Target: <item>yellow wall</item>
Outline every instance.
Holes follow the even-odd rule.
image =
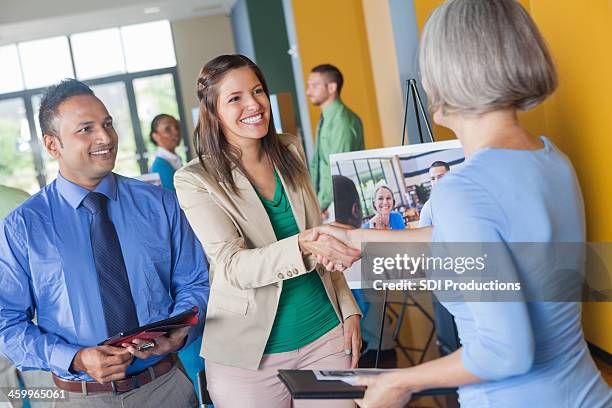
[[[612,152],[612,105],[608,100],[612,92],[612,54],[609,47],[612,42],[612,4],[607,0],[592,0],[581,2],[570,0],[520,0],[521,4],[529,11],[545,38],[555,59],[559,74],[560,84],[558,91],[541,106],[531,112],[521,114],[522,123],[534,134],[545,134],[569,156],[576,169],[584,195],[587,219],[588,237],[590,241],[612,241],[612,167],[609,162]],[[583,318],[585,334],[589,341],[612,354],[612,302],[585,304]],[[427,16],[442,0],[415,0],[418,24],[421,30]]]
[[[359,115],[363,122],[366,148],[382,147],[380,125],[369,50],[362,5],[360,1],[354,0],[293,0],[292,4],[298,44],[305,84],[310,70],[315,66],[322,63],[331,63],[340,69],[344,77],[344,84],[341,96],[346,105]],[[320,110],[309,104],[313,134],[319,119]]]
[[[389,5],[388,1],[372,0],[362,0],[367,34],[372,63],[373,83],[375,89],[383,143],[385,147],[397,146],[402,132],[403,116],[403,98],[394,39]]]
[[[592,241],[612,241],[612,168],[609,163],[612,152],[612,104],[608,101],[612,91],[612,56],[609,49],[612,39],[612,4],[607,0],[590,0],[586,2],[578,2],[571,0],[530,0],[530,11],[548,43],[556,62],[560,79],[560,86],[556,94],[543,105],[547,135],[571,158],[580,179],[586,206],[588,239]],[[583,322],[587,339],[612,354],[612,303],[585,304]]]

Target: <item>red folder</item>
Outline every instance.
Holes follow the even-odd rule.
[[[167,319],[152,323],[124,332],[119,333],[99,343],[99,345],[104,345],[121,346],[122,343],[130,343],[135,339],[151,340],[163,336],[176,329],[196,325],[198,322],[198,307],[194,307],[173,317]]]

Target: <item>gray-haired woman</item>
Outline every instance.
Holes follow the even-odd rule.
[[[570,161],[547,138],[530,135],[518,122],[517,111],[532,109],[553,92],[558,84],[555,69],[543,39],[526,11],[515,0],[450,0],[436,9],[428,20],[422,37],[420,61],[424,87],[428,95],[435,122],[453,130],[462,144],[467,160],[458,171],[447,174],[432,193],[433,228],[401,231],[379,230],[346,230],[323,227],[320,231],[334,234],[357,247],[363,242],[432,240],[438,242],[501,243],[512,263],[516,279],[538,292],[546,282],[532,279],[535,272],[551,267],[551,260],[544,256],[523,257],[510,242],[547,243],[581,243],[585,241],[584,209],[579,185]],[[364,407],[403,407],[413,392],[429,388],[458,386],[462,407],[612,407],[612,394],[594,365],[585,343],[581,325],[581,305],[575,302],[442,302],[455,318],[463,347],[445,357],[408,369],[362,380],[368,389],[360,405]],[[516,204],[529,202],[529,211]]]

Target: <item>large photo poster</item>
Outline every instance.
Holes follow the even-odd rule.
[[[464,156],[458,140],[447,141],[336,154],[330,157],[333,186],[334,204],[330,211],[330,219],[357,228],[398,229],[411,229],[431,225],[431,213],[428,201],[432,191],[445,174],[454,170],[464,162]],[[361,288],[360,262],[356,262],[345,274],[351,288]]]

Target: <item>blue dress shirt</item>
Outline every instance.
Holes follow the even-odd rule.
[[[482,379],[482,383],[466,385],[459,388],[460,404],[464,408],[511,407],[568,408],[572,407],[605,408],[612,407],[612,392],[595,367],[586,345],[581,326],[581,304],[573,302],[501,302],[443,302],[444,306],[454,315],[462,345],[462,362],[467,370]],[[502,242],[585,242],[585,221],[581,192],[574,170],[565,156],[547,139],[542,137],[544,148],[532,151],[487,148],[479,150],[456,171],[448,174],[433,189],[430,201],[433,225],[432,242],[471,242],[475,243]],[[525,284],[534,283],[528,277],[540,268],[549,267],[541,257],[527,257],[508,246],[509,254],[516,266],[516,274]]]
[[[89,191],[60,176],[8,215],[0,224],[0,338],[0,350],[21,370],[46,370],[70,380],[93,380],[84,373],[72,374],[69,369],[74,356],[81,348],[94,346],[107,337],[90,237],[91,214],[80,204]],[[180,208],[174,192],[111,173],[104,178],[94,191],[108,196],[108,213],[117,230],[140,326],[178,314],[194,306],[199,308],[199,323],[189,331],[187,345],[202,333],[209,292],[208,265],[202,249]],[[160,360],[162,356],[143,360],[135,359],[126,371],[128,375],[142,370]],[[38,321],[36,326],[32,321],[36,310]]]
[[[419,216],[419,221],[418,226],[419,228],[431,226],[432,224],[431,204],[430,200],[427,200],[421,209]]]

